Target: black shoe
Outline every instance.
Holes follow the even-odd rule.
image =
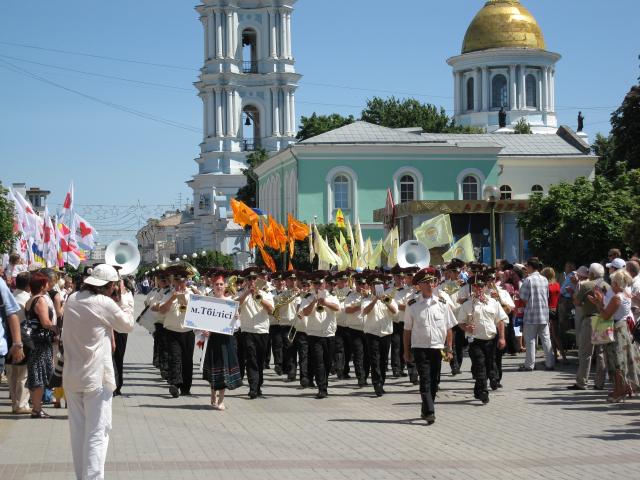
[[[459,368],[454,368],[453,370],[452,368],[451,375],[454,376],[461,374],[461,372]]]
[[[576,384],[571,385],[566,387],[568,390],[586,390],[586,387],[582,387]]]
[[[381,397],[384,393],[384,391],[381,384],[377,384],[375,385],[374,386],[374,390],[377,397]]]
[[[401,376],[401,372],[398,370],[394,370],[392,374],[392,377],[395,378],[400,378]]]
[[[400,376],[403,377],[407,377],[408,375],[405,371],[401,370],[400,372]]]
[[[294,374],[293,376],[289,375],[290,376],[287,376],[286,382],[292,382],[296,380],[296,376]]]
[[[489,402],[489,393],[486,391],[485,391],[480,394],[479,398],[482,402],[484,404],[488,404]]]
[[[342,379],[347,380],[351,379],[352,377],[347,373],[348,374],[344,374],[342,377]]]
[[[308,379],[301,379],[300,382],[301,387],[304,388],[308,388],[310,384]]]
[[[428,414],[422,413],[421,416],[422,419],[426,421],[428,425],[433,425],[431,424],[435,423],[435,414],[431,413],[432,414]]]
[[[363,380],[358,380],[357,388],[364,388],[366,386],[366,382]]]
[[[174,385],[170,385],[169,390],[169,392],[173,398],[178,398],[180,393],[179,394],[179,389],[178,387]]]
[[[490,380],[490,388],[495,391],[496,390],[499,388],[501,388],[501,385],[498,380]]]
[[[250,391],[248,394],[249,398],[252,399],[256,399],[258,397],[258,393],[253,391]]]
[[[326,391],[319,391],[315,398],[318,399],[322,399],[327,398],[328,394]]]
[[[527,368],[523,365],[520,365],[518,369],[519,372],[531,372],[535,369],[533,368]]]
[[[190,390],[181,390],[180,395],[183,396],[191,396],[191,394]]]
[[[479,393],[475,391],[474,392],[474,397],[475,399],[479,399],[481,398]]]
[[[122,395],[120,390],[118,389],[113,391],[113,395],[114,397],[116,396],[120,396]]]
[[[274,368],[275,373],[280,376],[281,375],[283,374],[283,370],[282,370],[281,366],[276,365]]]
[[[555,369],[555,367],[546,367],[545,365],[545,371],[554,371]]]

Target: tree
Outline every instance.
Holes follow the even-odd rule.
[[[13,202],[9,201],[7,197],[6,198],[7,191],[0,182],[0,254],[9,253],[16,238],[16,235],[13,230],[14,222],[14,207]]]
[[[257,205],[257,178],[254,172],[254,169],[268,159],[269,155],[266,150],[262,148],[258,148],[246,157],[247,169],[242,169],[242,173],[247,177],[247,185],[239,189],[236,195],[236,199],[245,203],[250,207],[255,208]]]
[[[620,107],[611,115],[611,123],[612,127],[611,134],[614,139],[612,147],[612,156],[616,162],[621,162],[625,165],[626,169],[633,169],[640,168],[640,85],[635,85],[630,90],[625,97]]]
[[[202,269],[215,267],[219,267],[227,269],[232,269],[234,265],[233,259],[230,255],[226,255],[218,251],[206,251],[204,255],[200,255],[196,258],[187,259],[189,262],[200,271]]]
[[[438,108],[430,104],[424,104],[413,98],[401,100],[393,96],[387,99],[376,97],[368,100],[366,108],[361,112],[361,120],[371,123],[391,128],[399,128],[420,127],[423,131],[433,133],[478,133],[482,131],[476,128],[457,126],[454,120],[450,119],[442,107]]]
[[[535,195],[531,197],[528,211],[520,216],[518,222],[529,242],[530,250],[545,262],[560,269],[568,259],[584,265],[605,257],[608,249],[614,247],[629,248],[628,238],[634,217],[638,212],[637,186],[632,184],[640,179],[639,173],[620,177],[615,183],[599,175],[593,182],[583,177],[579,178],[573,184],[565,182],[551,186],[547,196]]]
[[[301,123],[301,127],[296,137],[300,141],[307,139],[344,126],[353,123],[355,120],[352,115],[345,117],[337,113],[334,113],[330,115],[319,115],[314,113],[309,117],[302,116],[300,121]]]
[[[521,118],[516,124],[514,127],[514,134],[531,134],[534,132],[532,132],[530,124],[523,118]]]

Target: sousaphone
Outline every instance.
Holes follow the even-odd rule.
[[[430,252],[423,244],[415,240],[409,240],[400,245],[398,249],[397,259],[398,265],[402,268],[413,267],[417,266],[421,269],[428,267],[430,262]]]
[[[134,242],[127,240],[115,240],[108,245],[105,252],[105,263],[116,267],[120,267],[119,274],[122,276],[131,274],[136,270],[141,260],[141,257],[136,244]]]

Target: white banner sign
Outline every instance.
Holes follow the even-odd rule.
[[[236,322],[236,314],[238,307],[238,303],[232,300],[222,299],[205,296],[191,295],[188,304],[183,326],[189,328],[196,330],[202,330],[229,335],[233,335]]]

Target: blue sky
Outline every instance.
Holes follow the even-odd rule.
[[[201,102],[192,86],[202,62],[202,27],[193,8],[198,0],[67,0],[60,2],[40,0],[3,0],[0,4],[0,66],[8,62],[71,90],[186,126],[186,130],[131,115],[19,73],[0,67],[0,155],[3,167],[0,176],[4,186],[18,181],[52,190],[51,204],[61,203],[70,179],[74,179],[77,203],[94,205],[173,204],[188,198],[190,191],[183,183],[194,174],[201,135],[188,127],[202,128]],[[369,96],[410,96],[452,109],[452,75],[445,59],[459,53],[466,28],[484,2],[480,0],[398,0],[390,3],[379,0],[299,0],[292,20],[294,53],[298,70],[303,76],[297,96],[297,115],[338,112],[357,116]],[[561,123],[575,127],[578,109],[585,113],[587,133],[608,132],[608,118],[639,75],[636,8],[636,0],[524,0],[544,30],[547,48],[564,56],[557,66],[556,103]],[[121,62],[10,45],[5,42],[176,66],[172,68]],[[42,64],[168,85],[176,88],[136,84],[53,68]]]

